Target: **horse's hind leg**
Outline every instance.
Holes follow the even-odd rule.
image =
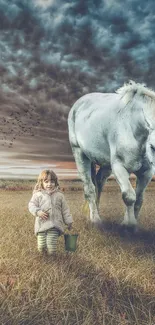
[[[140,172],[136,173],[137,178],[136,187],[136,201],[134,206],[134,210],[136,219],[138,218],[138,215],[142,205],[143,201],[143,197],[145,190],[147,186],[151,180],[153,175],[154,174],[152,169],[149,169],[144,172]]]
[[[114,174],[119,185],[121,189],[122,195],[123,200],[126,206],[126,212],[124,216],[123,224],[127,226],[135,226],[137,225],[137,221],[135,217],[134,210],[134,206],[136,199],[136,195],[135,191],[131,185],[129,178],[129,174],[126,169],[125,169],[121,163],[121,162],[118,161],[113,163],[112,168]]]
[[[98,190],[97,179],[96,175],[97,177],[96,172],[96,164],[95,163],[91,163],[91,175],[92,181],[95,187],[96,195],[96,202],[97,204],[98,194]]]
[[[95,187],[92,181],[91,176],[91,162],[86,156],[81,149],[82,148],[76,147],[72,147],[73,154],[75,159],[77,168],[80,176],[84,184],[84,189],[85,199],[89,202],[90,214],[90,220],[94,223],[98,223],[100,222],[100,218],[98,212],[96,204],[96,198]]]

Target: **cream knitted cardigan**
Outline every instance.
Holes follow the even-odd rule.
[[[68,225],[72,223],[73,221],[69,208],[64,196],[60,191],[56,189],[57,190],[51,191],[53,192],[42,190],[38,190],[34,191],[31,199],[28,205],[29,212],[34,216],[36,217],[34,230],[36,235],[40,232],[45,231],[49,229],[54,227],[60,231],[60,234],[64,233],[64,225]],[[47,211],[48,209],[48,214],[49,216],[47,220],[42,220],[37,214],[38,210]]]

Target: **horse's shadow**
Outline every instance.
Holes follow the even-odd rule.
[[[155,229],[149,230],[143,229],[145,228],[139,227],[135,232],[133,228],[129,228],[125,227],[118,223],[114,222],[107,221],[103,220],[99,226],[97,226],[97,227],[101,233],[106,234],[110,234],[116,238],[118,238],[122,242],[126,242],[136,244],[141,244],[136,247],[135,251],[137,255],[151,255],[151,256],[155,254]]]

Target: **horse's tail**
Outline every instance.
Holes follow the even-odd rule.
[[[78,145],[75,132],[75,113],[76,113],[74,105],[73,106],[70,111],[68,115],[68,123],[69,139],[70,143],[72,147],[75,146],[77,146]]]

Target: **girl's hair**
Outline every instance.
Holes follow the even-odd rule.
[[[45,188],[43,186],[43,181],[45,181],[50,175],[51,180],[55,182],[55,186],[59,189],[60,188],[59,185],[57,175],[51,170],[44,170],[39,174],[38,179],[33,191],[35,192],[36,191],[40,191]]]

